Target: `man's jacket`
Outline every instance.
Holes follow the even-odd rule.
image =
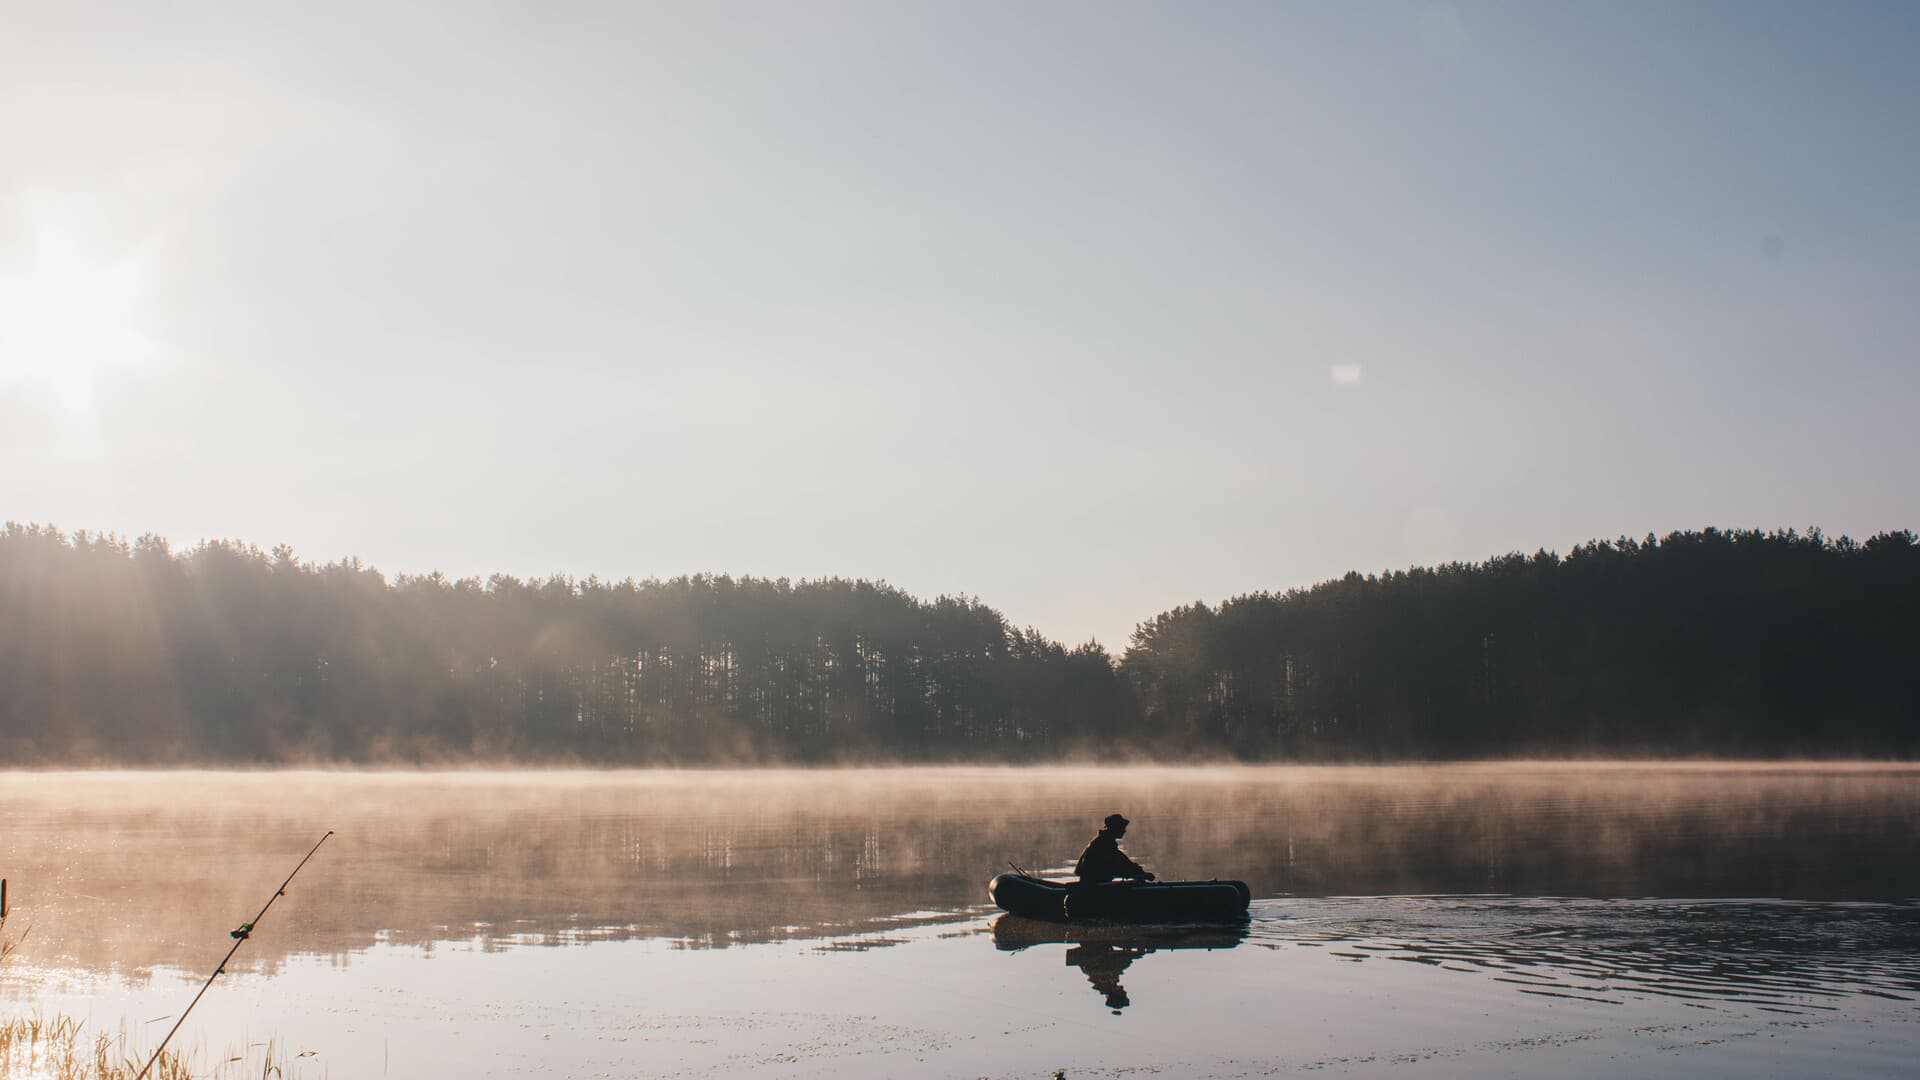
[[[1145,877],[1147,871],[1119,849],[1117,840],[1103,828],[1088,844],[1076,863],[1075,874],[1081,882],[1106,882],[1121,878],[1137,879]]]

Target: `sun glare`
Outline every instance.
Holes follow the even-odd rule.
[[[38,229],[30,260],[23,266],[0,268],[0,384],[20,383],[38,390],[71,415],[90,412],[100,382],[115,370],[139,365],[151,352],[151,344],[131,327],[131,318],[139,290],[139,271],[133,260],[102,261],[89,258],[71,238],[53,229]]]

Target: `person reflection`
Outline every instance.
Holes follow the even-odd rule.
[[[1124,816],[1115,812],[1104,819],[1103,826],[1086,847],[1075,864],[1075,875],[1081,883],[1103,883],[1122,878],[1152,882],[1155,876],[1121,851],[1117,843],[1123,837],[1130,823]]]
[[[1067,950],[1065,962],[1082,970],[1095,990],[1103,996],[1105,1003],[1116,1015],[1130,1004],[1130,1000],[1119,980],[1121,975],[1133,961],[1154,951],[1150,948],[1140,948],[1090,942],[1081,944]]]
[[[1233,949],[1247,938],[1246,926],[1127,926],[1107,924],[1066,924],[1028,919],[1008,913],[1001,916],[991,926],[991,936],[997,949],[1016,952],[1038,946],[1066,944],[1065,963],[1083,972],[1094,989],[1116,1014],[1133,1004],[1119,979],[1135,960],[1162,950]]]

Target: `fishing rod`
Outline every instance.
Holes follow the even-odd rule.
[[[249,937],[258,922],[277,899],[285,895],[285,889],[326,840],[334,834],[333,830],[328,830],[293,870],[252,920],[229,932],[235,943],[209,976],[196,995],[167,1034],[135,1079],[144,1080],[170,1040],[183,1024],[188,1015],[217,977],[225,971],[227,964]]]

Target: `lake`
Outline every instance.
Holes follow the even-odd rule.
[[[152,1048],[262,903],[325,830],[335,830],[208,993],[175,1040],[212,1075],[259,1076],[266,1053],[291,1077],[661,1076],[796,1077],[1268,1076],[1315,1070],[1356,1075],[1884,1076],[1911,1068],[1920,1039],[1920,766],[1548,763],[1388,767],[944,768],[807,771],[170,772],[0,772],[0,865],[24,942],[0,967],[0,1017],[65,1010],[134,1047]],[[985,881],[1010,865],[1063,873],[1104,816],[1117,810],[1134,820],[1124,846],[1163,878],[1244,878],[1256,897],[1245,928],[1068,929],[1003,917],[986,902]]]

